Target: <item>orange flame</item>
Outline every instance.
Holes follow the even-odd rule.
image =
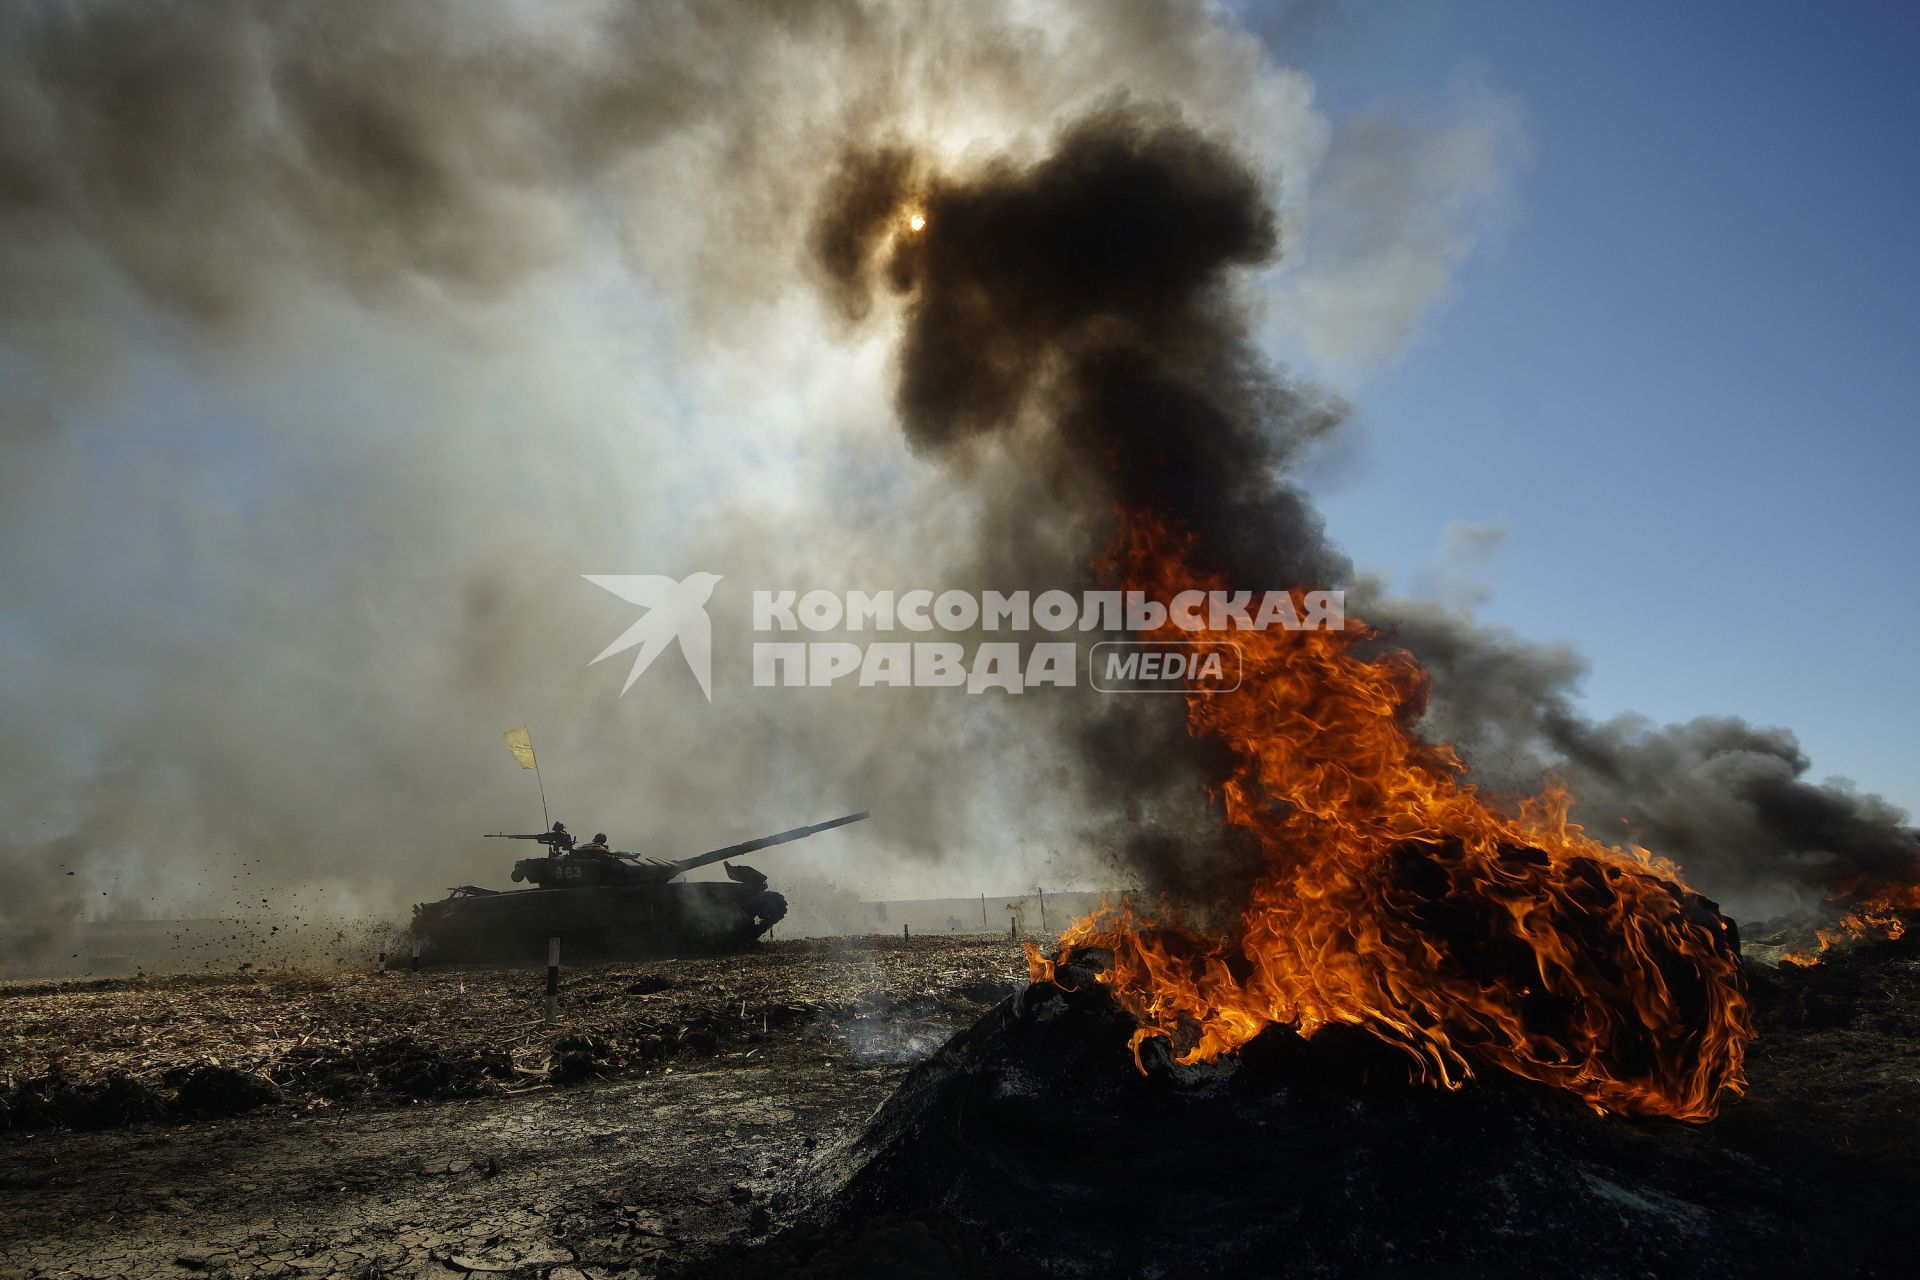
[[[1231,938],[1143,918],[1127,900],[1071,925],[1060,942],[1062,959],[1090,946],[1112,953],[1101,979],[1140,1025],[1133,1044],[1165,1036],[1182,1064],[1215,1060],[1277,1023],[1309,1036],[1329,1023],[1355,1024],[1405,1051],[1417,1076],[1451,1089],[1483,1064],[1572,1090],[1599,1110],[1705,1120],[1716,1114],[1722,1090],[1742,1090],[1744,1047],[1753,1034],[1740,963],[1725,920],[1684,887],[1670,862],[1597,842],[1566,817],[1570,798],[1559,784],[1504,815],[1477,793],[1452,747],[1425,743],[1408,730],[1424,706],[1428,677],[1409,654],[1373,645],[1379,634],[1349,618],[1347,630],[1179,634],[1179,640],[1242,651],[1243,685],[1231,694],[1188,690],[1188,732],[1226,744],[1235,763],[1214,788],[1228,823],[1253,837],[1262,869]],[[1127,586],[1164,600],[1184,588],[1218,588],[1187,567],[1188,541],[1136,516],[1105,569]],[[1052,977],[1053,965],[1034,954],[1034,980]]]
[[[1864,940],[1871,934],[1889,942],[1901,939],[1907,931],[1907,914],[1920,912],[1920,884],[1895,885],[1866,889],[1864,881],[1855,881],[1835,895],[1835,901],[1851,902],[1851,909],[1837,920],[1834,928],[1816,928],[1817,950],[1792,950],[1781,954],[1780,961],[1803,967],[1819,965],[1823,955],[1838,945]]]

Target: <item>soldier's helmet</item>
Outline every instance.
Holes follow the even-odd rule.
[[[605,833],[597,833],[593,838],[592,843],[604,845],[607,841],[608,837]]]
[[[565,833],[566,829],[563,822],[554,822],[552,830],[557,833]]]

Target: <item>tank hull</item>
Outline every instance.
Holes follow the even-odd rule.
[[[559,935],[564,961],[639,959],[739,951],[750,947],[785,914],[785,900],[778,894],[727,881],[540,889],[465,895],[416,906],[412,928],[428,963],[544,964],[549,937]]]

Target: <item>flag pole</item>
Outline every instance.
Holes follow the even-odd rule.
[[[551,830],[551,824],[547,801],[545,796],[543,779],[537,763],[537,753],[535,757],[536,762],[535,767],[536,779],[539,789],[542,802],[544,830]]]

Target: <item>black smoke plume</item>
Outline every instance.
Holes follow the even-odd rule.
[[[1049,563],[1005,548],[1076,546],[1082,565],[1098,557],[1113,534],[1114,508],[1160,512],[1194,536],[1189,562],[1240,590],[1347,584],[1352,575],[1305,495],[1286,476],[1304,447],[1339,426],[1341,406],[1279,373],[1255,350],[1233,277],[1279,252],[1275,216],[1255,175],[1228,149],[1164,110],[1115,104],[1062,130],[1050,154],[1035,163],[993,162],[967,174],[939,174],[900,146],[850,152],[827,187],[811,242],[832,299],[850,321],[868,317],[880,288],[901,295],[894,405],[909,445],[966,476],[970,449],[997,436],[1045,477],[1043,502],[1027,489],[997,506],[983,558],[1002,571],[1034,571]],[[1382,600],[1370,616],[1435,673],[1435,708],[1425,727],[1487,762],[1476,778],[1500,791],[1536,791],[1549,771],[1572,782],[1582,818],[1604,839],[1637,842],[1674,859],[1708,891],[1737,893],[1745,903],[1788,906],[1795,892],[1846,898],[1868,885],[1920,882],[1920,855],[1898,809],[1840,786],[1812,784],[1792,735],[1719,718],[1659,730],[1631,720],[1595,725],[1570,706],[1580,666],[1558,653],[1478,630],[1466,619],[1415,604]],[[1250,868],[1243,848],[1197,835],[1179,798],[1220,769],[1168,708],[1095,698],[1068,731],[1118,819],[1111,836],[1143,883],[1202,907],[1241,900],[1233,889]]]
[[[1252,347],[1230,273],[1268,261],[1278,249],[1276,220],[1256,177],[1232,152],[1166,111],[1117,105],[1086,117],[1064,130],[1051,154],[1028,167],[1002,161],[964,178],[933,175],[895,147],[856,153],[843,160],[817,218],[812,243],[834,300],[851,320],[865,315],[879,286],[905,296],[895,404],[909,444],[920,454],[948,460],[994,435],[1012,436],[1042,479],[1039,491],[1017,490],[992,510],[983,556],[1007,587],[1062,569],[1055,548],[1071,546],[1077,586],[1093,585],[1088,567],[1113,536],[1115,508],[1167,512],[1196,537],[1195,561],[1238,582],[1289,584],[1336,581],[1348,572],[1304,495],[1280,477],[1302,448],[1338,425],[1341,406],[1278,377]],[[1113,822],[1093,825],[1127,852],[1131,870],[1149,885],[1205,906],[1227,900],[1253,866],[1245,851],[1199,814],[1196,796],[1215,764],[1186,734],[1178,707],[1082,698],[1068,730]]]
[[[1604,840],[1638,843],[1675,860],[1699,888],[1738,903],[1750,918],[1790,913],[1812,897],[1847,905],[1872,897],[1874,888],[1920,885],[1920,846],[1904,812],[1877,796],[1809,777],[1810,763],[1791,731],[1718,715],[1661,727],[1633,714],[1598,723],[1575,710],[1573,696],[1585,664],[1563,649],[1523,641],[1431,605],[1385,600],[1365,606],[1368,616],[1390,617],[1392,639],[1417,654],[1434,677],[1434,693],[1425,723],[1428,734],[1465,744],[1474,779],[1499,794],[1535,790],[1546,772],[1564,777],[1577,800],[1572,815]]]

